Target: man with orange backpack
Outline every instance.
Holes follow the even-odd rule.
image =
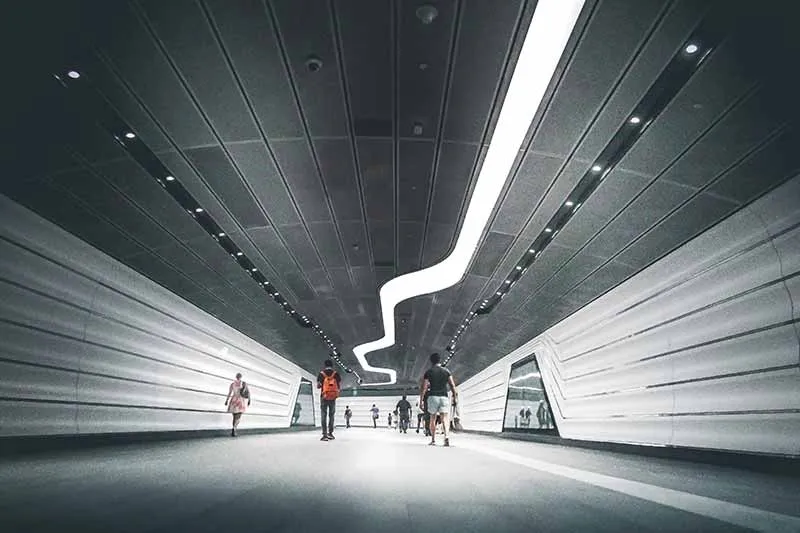
[[[321,439],[323,441],[333,440],[335,405],[336,400],[339,396],[341,381],[341,377],[338,372],[334,370],[332,361],[329,359],[325,361],[325,368],[318,374],[317,381],[318,388],[321,389],[321,422],[323,435]]]

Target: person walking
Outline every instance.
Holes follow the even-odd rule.
[[[377,422],[379,418],[379,410],[374,403],[372,407],[370,410],[372,415],[373,425],[374,428],[377,428]]]
[[[225,401],[227,408],[227,412],[232,414],[232,424],[231,437],[237,437],[237,429],[242,416],[246,409],[250,404],[250,392],[248,386],[242,379],[242,374],[237,372],[236,379],[230,384],[228,394]]]
[[[346,428],[351,428],[350,421],[352,417],[352,411],[348,405],[346,408],[344,415],[346,423]]]
[[[410,403],[407,399],[407,395],[403,395],[401,400],[396,404],[396,409],[399,414],[399,430],[404,433],[406,433],[410,422],[410,416],[412,407]]]
[[[334,419],[336,398],[338,398],[341,386],[341,377],[338,372],[334,370],[332,361],[329,359],[324,362],[324,369],[317,375],[317,388],[321,390],[321,418],[323,437],[319,440],[323,441],[336,440],[333,435],[335,423]]]
[[[450,399],[448,395],[448,387],[453,393],[453,402],[457,401],[457,392],[453,378],[449,370],[441,366],[439,353],[433,353],[430,357],[431,367],[424,374],[420,391],[420,403],[424,402],[425,394],[428,393],[427,404],[428,411],[431,416],[430,426],[431,438],[429,445],[436,445],[436,415],[440,415],[444,436],[444,446],[449,447],[449,436],[448,417],[450,409]]]

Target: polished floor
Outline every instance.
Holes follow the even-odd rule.
[[[452,448],[430,447],[422,435],[359,428],[338,430],[335,442],[320,442],[317,432],[309,432],[140,444],[43,454],[0,460],[0,529],[4,532],[230,532],[494,532],[628,532],[665,531],[669,532],[800,531],[800,480],[720,467],[468,435],[454,435]]]

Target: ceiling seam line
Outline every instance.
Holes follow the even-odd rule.
[[[399,202],[399,146],[400,134],[399,111],[399,86],[400,82],[399,71],[400,17],[400,2],[394,2],[390,4],[392,36],[392,118],[393,122],[392,141],[392,159],[393,185],[392,189],[393,197],[393,215],[392,219],[394,234],[394,261],[393,276],[397,277],[400,273],[400,225]],[[385,336],[382,321],[379,327]],[[380,297],[378,299],[378,308],[381,309]]]
[[[257,303],[237,287],[225,276],[208,263],[185,243],[153,217],[141,206],[100,172],[77,150],[71,148],[73,155],[85,169],[112,189],[125,201],[138,211],[146,218],[160,228],[192,256],[197,259],[212,272],[217,275],[227,285],[253,303]],[[122,234],[141,247],[147,253],[151,253],[159,258],[165,263],[190,280],[192,279],[155,250],[147,247],[133,235],[103,214],[98,211],[90,204],[67,189],[48,179],[52,185],[68,193],[98,217],[106,221],[109,225],[118,229]],[[222,304],[228,306],[228,304],[203,287],[199,286],[205,292],[210,294]]]
[[[425,219],[423,223],[422,240],[418,257],[419,268],[424,268],[424,255],[431,215],[431,209],[433,205],[433,200],[441,153],[441,148],[444,141],[444,130],[453,83],[453,73],[458,52],[460,31],[464,10],[462,0],[457,0],[455,4],[455,13],[452,31],[450,39],[447,65],[438,115],[437,133],[434,145],[433,159],[430,166],[430,183],[428,189]],[[455,235],[451,240],[451,247],[455,239]]]
[[[346,125],[351,146],[354,169],[360,202],[361,213],[367,233],[366,238],[371,270],[375,271],[375,259],[370,230],[369,220],[366,210],[366,198],[364,193],[363,180],[357,147],[351,101],[347,83],[347,76],[341,36],[339,19],[335,7],[334,0],[329,0],[329,5],[331,16],[331,28],[337,64],[340,75],[339,79],[344,101],[345,111],[348,118]]]
[[[351,265],[347,255],[340,227],[323,175],[317,152],[310,134],[307,119],[305,115],[296,81],[293,74],[285,45],[276,16],[269,0],[261,0],[276,36],[276,41],[281,57],[284,69],[287,76],[300,119],[305,133],[305,140],[312,157],[319,181],[323,190],[326,205],[331,215],[331,220],[338,237],[341,251],[347,267],[348,275],[354,288],[356,287]]]
[[[483,129],[471,170],[469,184],[462,200],[456,225],[454,235],[449,244],[447,253],[452,251],[463,222],[463,215],[469,203],[476,182],[476,178],[482,166],[482,159],[481,154],[493,129],[492,125],[499,114],[501,107],[500,98],[509,85],[511,77],[509,73],[513,56],[521,50],[524,36],[521,40],[522,33],[528,28],[523,25],[531,5],[530,0],[525,0],[520,8],[512,35],[507,48],[500,75],[500,79],[496,85],[492,99],[492,104]],[[458,294],[453,298],[455,303],[459,303],[466,287],[463,282],[459,284]],[[452,314],[449,309],[447,315],[444,319],[437,335],[440,334]],[[483,235],[477,249],[478,251],[485,238]],[[471,302],[467,307],[467,314],[472,306]],[[492,225],[488,222],[487,229]],[[470,274],[466,273],[465,278]]]
[[[649,180],[646,186],[629,200],[610,220],[589,237],[585,243],[577,248],[574,253],[567,258],[564,264],[553,272],[551,276],[542,282],[542,286],[548,283],[588,246],[609,226],[622,216],[626,209],[647,192],[659,179],[672,168],[693,148],[707,137],[716,126],[726,118],[743,102],[758,91],[759,86],[755,84],[746,90],[725,109],[691,142],[671,161],[659,172]],[[741,158],[722,170],[714,179],[728,172],[738,164],[743,159]],[[540,290],[536,290],[512,312],[517,312],[520,308],[528,303]],[[704,186],[696,189],[689,198],[693,199],[708,187]],[[603,267],[630,246],[633,241],[616,255],[603,263],[599,268]],[[752,149],[743,155],[744,159],[752,153]],[[656,225],[663,221],[663,217],[656,221]],[[590,275],[594,273],[598,269],[594,269]],[[585,281],[589,276],[580,281]]]
[[[252,193],[249,186],[243,178],[243,174],[225,146],[224,142],[215,129],[211,121],[204,111],[181,72],[167,51],[165,46],[153,28],[143,9],[139,4],[139,0],[131,0],[136,7],[136,12],[145,28],[167,62],[189,98],[219,144],[220,149],[224,152],[229,162],[236,172],[243,185]],[[240,230],[244,239],[252,245],[262,259],[278,274],[279,270],[274,268],[259,248],[252,240],[244,227],[239,223],[237,218],[231,214],[231,218]],[[202,177],[202,175],[180,148],[178,148],[183,157],[210,191],[214,191]],[[300,267],[299,263],[278,232],[276,230],[276,235],[298,267]],[[271,220],[261,205],[257,202],[267,220],[273,227],[277,227]],[[226,205],[217,195],[212,193],[217,200],[230,212]],[[300,275],[308,282],[304,275],[303,269],[299,268]],[[295,294],[297,301],[301,301],[300,295]],[[309,283],[309,287],[313,290],[313,285]],[[286,291],[293,294],[295,291]]]
[[[487,281],[479,292],[481,294],[486,291],[499,271],[500,267],[508,258],[511,254],[511,250],[521,241],[521,235],[532,221],[536,212],[541,206],[545,198],[565,169],[568,161],[572,158],[583,141],[587,136],[609,102],[636,62],[674,4],[674,2],[668,2],[662,7],[642,38],[635,53],[631,56],[626,65],[602,101],[593,117],[579,137],[568,154],[564,157],[564,161],[555,174],[552,180],[520,230],[519,235],[509,246],[507,250],[499,260],[497,266],[487,278]],[[520,161],[513,170],[512,184],[516,179],[524,157],[529,151],[540,128],[544,116],[552,104],[556,91],[554,90],[547,102],[546,108],[541,115],[541,119],[525,144]],[[592,7],[592,12],[585,23],[580,36],[570,54],[570,58],[560,76],[556,88],[562,84],[565,75],[574,60],[579,44],[583,39],[590,24],[596,13],[598,4],[594,3]],[[493,215],[487,227],[494,223],[499,213],[499,208]],[[506,191],[499,203],[500,206],[510,192],[511,186]],[[469,305],[470,310],[474,307],[474,301]]]
[[[306,233],[329,283],[334,286],[332,277],[317,247],[309,228],[310,221],[306,221],[289,185],[284,172],[279,163],[271,146],[260,119],[256,113],[251,100],[241,80],[234,67],[233,62],[225,46],[212,15],[208,9],[205,0],[200,0],[200,6],[218,45],[222,55],[244,102],[252,118],[270,158],[275,167],[278,174]],[[277,226],[270,220],[277,237],[282,240]],[[254,200],[260,205],[254,191],[248,186],[248,191],[254,196]],[[316,296],[320,297],[312,283],[307,279]],[[303,269],[298,260],[296,263],[302,275]],[[293,256],[290,249],[286,246],[287,250]],[[302,301],[298,294],[298,302]],[[246,181],[243,175],[242,180]],[[328,317],[329,322],[333,321]],[[276,42],[278,37],[276,34]]]
[[[201,172],[197,168],[181,147],[174,141],[162,124],[158,121],[150,110],[114,66],[112,61],[102,52],[98,51],[98,57],[104,64],[116,77],[120,83],[137,102],[145,112],[148,117],[165,137],[175,151],[196,176],[201,184],[205,187],[209,195],[217,201],[224,211],[234,222],[240,232],[244,235],[246,240],[256,249],[258,249],[249,237],[244,227],[240,225],[228,207],[210,186],[203,177]],[[282,293],[295,294],[284,280],[283,284],[285,289]],[[261,256],[264,261],[273,271],[278,272],[267,259]]]

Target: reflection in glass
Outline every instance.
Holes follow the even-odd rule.
[[[544,388],[535,355],[531,355],[530,357],[513,365],[510,376],[503,429],[513,431],[535,431],[544,433],[557,434],[550,406]]]
[[[312,383],[306,379],[302,379],[300,384],[298,393],[291,420],[291,426],[314,426],[315,422],[313,404],[313,392]]]

